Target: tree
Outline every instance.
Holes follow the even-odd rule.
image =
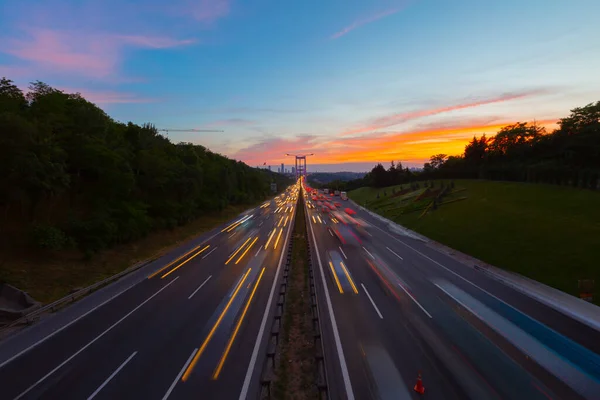
[[[433,170],[439,169],[442,166],[446,160],[448,156],[445,154],[438,154],[430,157],[430,165]]]

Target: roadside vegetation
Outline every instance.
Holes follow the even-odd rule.
[[[434,154],[421,170],[412,170],[392,161],[388,169],[379,163],[362,179],[346,182],[344,186],[353,200],[433,239],[496,266],[511,270],[575,295],[579,295],[578,280],[600,279],[596,258],[600,231],[600,101],[571,110],[570,116],[558,120],[558,129],[549,132],[534,123],[518,123],[504,127],[496,135],[475,137],[467,144],[462,155],[450,156],[443,154]]]
[[[255,168],[212,152],[203,146],[190,143],[173,143],[152,125],[139,125],[114,121],[102,110],[78,94],[67,94],[40,82],[33,82],[26,94],[4,77],[0,83],[0,280],[30,292],[34,298],[43,301],[51,300],[75,287],[85,285],[125,267],[133,259],[155,253],[161,247],[208,228],[237,212],[266,198],[270,193],[271,181],[282,187],[290,182],[284,176]],[[127,255],[129,249],[138,249]]]
[[[562,186],[513,182],[499,182],[480,180],[422,181],[412,185],[401,185],[383,188],[360,188],[349,193],[350,198],[385,217],[393,220],[434,240],[501,268],[513,271],[577,296],[579,295],[578,279],[593,279],[600,282],[600,271],[597,266],[598,239],[600,235],[600,192]],[[426,208],[432,201],[432,197],[417,197],[427,190],[438,190],[455,185],[436,207],[424,213]],[[403,195],[397,195],[403,191],[408,191]]]
[[[313,336],[308,264],[308,240],[305,220],[304,203],[303,197],[299,194],[299,198],[293,234],[292,256],[288,280],[288,287],[284,309],[282,337],[279,343],[278,359],[275,366],[274,398],[278,400],[291,399],[310,399],[319,398],[315,380],[317,366],[315,357],[316,351]]]

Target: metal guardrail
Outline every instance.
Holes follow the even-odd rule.
[[[20,325],[25,324],[29,325],[39,319],[39,316],[49,311],[53,312],[73,302],[77,299],[92,292],[101,287],[118,279],[123,276],[128,274],[148,264],[159,257],[154,258],[139,262],[128,268],[116,274],[101,281],[95,283],[85,288],[79,290],[51,303],[30,312],[20,318],[0,327],[0,333],[2,333],[10,328]]]
[[[291,234],[288,246],[285,265],[275,312],[272,323],[269,339],[267,343],[266,355],[260,379],[260,388],[259,399],[271,399],[273,394],[271,386],[275,375],[275,370],[278,354],[279,336],[283,328],[283,318],[292,258],[292,250],[294,242],[294,238]],[[319,395],[320,400],[330,399],[328,382],[324,358],[324,350],[322,338],[322,330],[320,322],[317,295],[317,291],[314,278],[314,271],[312,263],[310,240],[307,238],[307,244],[310,294],[311,300],[312,325],[313,331],[313,338],[316,350],[315,358],[317,366],[315,382]],[[305,218],[304,224],[310,224],[309,216],[304,200],[303,202]],[[293,232],[296,222],[294,217],[293,224],[290,228]]]

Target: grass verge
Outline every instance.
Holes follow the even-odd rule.
[[[312,328],[308,263],[308,248],[303,197],[299,195],[295,224],[293,234],[292,256],[288,280],[288,289],[284,308],[282,336],[279,343],[278,358],[275,369],[274,398],[278,400],[297,399],[297,400],[318,398],[318,393],[315,383],[316,370],[315,349],[312,332]]]
[[[36,254],[20,252],[6,255],[4,260],[0,260],[0,280],[27,292],[35,299],[45,304],[60,299],[76,289],[86,287],[98,281],[105,279],[122,271],[139,261],[155,258],[164,254],[173,248],[229,220],[254,205],[244,205],[242,206],[231,206],[220,213],[203,217],[175,229],[155,232],[138,241],[118,246],[95,255],[90,261],[82,260],[81,254],[64,252],[57,254]]]
[[[578,279],[593,279],[600,283],[600,270],[597,266],[598,239],[600,235],[600,192],[552,185],[470,180],[455,180],[456,189],[465,188],[460,194],[465,200],[445,204],[419,219],[420,212],[401,214],[394,213],[388,205],[380,208],[372,207],[374,211],[432,239],[498,267],[521,274],[579,297]],[[362,188],[349,193],[350,197],[361,204],[376,204],[377,191],[383,194],[383,189]],[[600,304],[598,291],[596,287],[595,303]],[[389,197],[392,188],[386,188]]]

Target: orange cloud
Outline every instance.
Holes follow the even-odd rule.
[[[395,114],[377,118],[364,125],[350,130],[343,133],[343,135],[350,135],[364,133],[393,126],[415,119],[465,109],[520,99],[533,95],[542,93],[541,89],[532,91],[519,93],[509,93],[501,95],[497,97],[445,107],[435,109],[419,110],[410,112]]]
[[[393,160],[398,160],[406,162],[421,163],[426,162],[431,155],[442,153],[450,155],[458,155],[463,153],[465,145],[475,136],[480,136],[485,133],[488,137],[496,134],[501,128],[514,122],[509,121],[502,123],[475,125],[466,123],[461,126],[423,129],[407,132],[387,132],[370,134],[357,137],[344,137],[328,138],[313,136],[298,137],[293,139],[283,139],[279,138],[267,139],[240,151],[232,156],[251,165],[261,165],[265,162],[269,165],[276,165],[282,162],[289,163],[292,159],[283,155],[287,152],[298,153],[316,153],[310,159],[310,163],[321,164],[328,164],[354,162],[387,162]],[[536,121],[538,125],[551,129],[556,126],[556,120]]]

